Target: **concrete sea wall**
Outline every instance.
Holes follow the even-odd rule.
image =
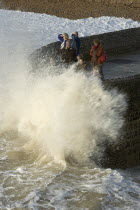
[[[91,58],[89,54],[90,49],[93,44],[93,39],[97,38],[101,40],[104,45],[104,47],[109,57],[131,52],[140,49],[140,27],[136,28],[129,29],[113,32],[96,35],[94,35],[86,37],[82,37],[81,40],[81,52],[86,60],[89,61]],[[56,60],[60,46],[60,42],[54,42],[35,51],[32,55],[33,59],[35,62],[35,66],[37,66],[40,62],[41,60],[41,63],[44,57],[44,62],[50,57],[55,60]]]
[[[126,53],[134,51],[138,49],[140,49],[140,26],[139,28],[135,28],[129,29],[113,32],[96,35],[94,35],[89,37],[81,38],[82,46],[81,51],[84,55],[88,61],[90,58],[89,53],[89,49],[90,49],[93,43],[93,39],[98,38],[96,39],[100,39],[103,42],[105,50],[106,50],[108,55],[110,56],[111,55],[115,56],[117,55]]]
[[[140,165],[140,71],[139,74],[134,76],[127,77],[121,78],[116,78],[109,80],[105,80],[104,84],[105,88],[117,88],[121,92],[127,94],[128,98],[128,108],[125,114],[125,123],[122,129],[117,145],[109,144],[107,143],[105,146],[106,149],[102,158],[100,161],[96,160],[98,164],[104,167],[119,168],[126,168]],[[122,54],[131,52],[140,49],[140,28],[135,28],[114,32],[108,33],[81,38],[82,45],[81,50],[86,60],[90,60],[89,51],[93,42],[93,38],[97,38],[103,41],[105,50],[106,49],[109,59],[111,55],[112,56],[116,56]],[[31,56],[33,63],[34,68],[37,67],[43,59],[44,64],[48,57],[56,58],[57,52],[60,45],[60,42],[55,42],[41,48],[35,51]]]
[[[116,145],[111,144],[106,145],[106,149],[102,160],[101,163],[104,167],[119,168],[126,168],[140,165],[140,74],[134,76],[123,78],[114,79],[105,81],[105,87],[111,88],[113,87],[117,88],[120,92],[127,94],[128,98],[128,108],[126,113],[125,114],[125,122],[121,132],[121,135],[117,138],[119,138],[119,140]]]

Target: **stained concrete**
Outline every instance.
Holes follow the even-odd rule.
[[[104,75],[105,79],[109,79],[125,77],[133,76],[139,74],[140,74],[140,51],[135,51],[135,52],[118,56],[110,58],[106,63],[105,62],[103,67]]]

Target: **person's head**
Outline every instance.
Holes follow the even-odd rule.
[[[84,60],[83,55],[80,55],[78,59],[79,64],[82,64],[80,65],[84,64]]]
[[[83,65],[84,64],[84,60],[83,59],[79,59],[78,63],[79,61],[79,64]]]
[[[68,40],[69,39],[69,35],[66,33],[64,33],[63,36],[64,40]]]
[[[78,36],[78,32],[74,32],[75,36],[79,37]]]
[[[101,45],[100,44],[100,40],[96,39],[94,39],[93,42],[95,46]]]

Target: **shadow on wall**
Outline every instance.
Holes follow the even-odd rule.
[[[106,150],[103,158],[101,163],[103,167],[120,168],[125,168],[132,167],[140,165],[140,74],[134,76],[123,78],[113,79],[109,80],[105,80],[105,87],[110,89],[111,88],[116,88],[121,92],[127,94],[128,98],[128,108],[126,113],[125,114],[125,123],[122,129],[121,135],[120,135],[118,143],[115,146],[110,144],[106,145]]]
[[[120,59],[119,59],[115,58],[117,59],[112,59],[108,62],[119,64],[128,64],[137,63],[139,61],[134,60]]]

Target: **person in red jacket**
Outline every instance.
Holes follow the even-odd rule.
[[[101,44],[100,40],[96,39],[93,40],[94,45],[92,47],[90,51],[91,61],[91,62],[93,66],[93,71],[94,75],[98,77],[102,80],[104,79],[103,74],[102,68],[103,66],[102,56],[104,53],[103,45]]]

